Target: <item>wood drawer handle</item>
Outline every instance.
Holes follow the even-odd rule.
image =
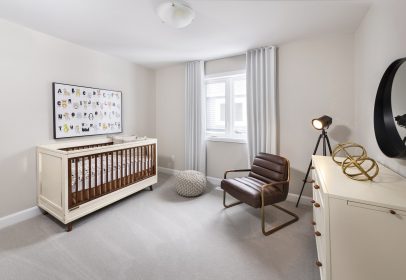
[[[320,235],[321,237],[321,234],[318,230],[317,232],[316,230],[315,235],[319,237]]]
[[[315,226],[316,224],[316,222],[314,221],[312,221],[312,225]]]
[[[319,208],[320,206],[320,204],[318,203],[314,203],[314,207]]]
[[[311,200],[311,203],[314,204],[315,202],[315,200]]]
[[[317,262],[315,263],[317,267],[321,267],[322,265],[323,264],[319,261],[315,261]]]
[[[397,214],[396,211],[392,210],[388,211],[390,212],[390,214],[396,215]]]
[[[321,187],[318,185],[314,185],[314,189],[319,189]]]

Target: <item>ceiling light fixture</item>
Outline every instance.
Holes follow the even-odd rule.
[[[187,5],[183,3],[176,1],[171,1],[162,3],[158,6],[157,11],[158,15],[164,23],[168,24],[176,28],[183,28],[189,25],[195,17],[195,13],[193,9]]]

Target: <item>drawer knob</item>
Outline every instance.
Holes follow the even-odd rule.
[[[314,207],[319,208],[320,206],[320,204],[318,203],[314,203]]]
[[[316,222],[314,221],[312,221],[312,225],[315,226],[316,224]]]
[[[319,237],[320,235],[321,237],[321,234],[318,230],[317,232],[316,230],[315,235]]]
[[[389,212],[394,215],[398,214],[395,212],[397,211],[392,210],[389,211]]]
[[[317,267],[321,267],[322,265],[323,264],[319,261],[315,261],[317,262],[315,263]]]
[[[314,204],[315,202],[315,200],[311,200],[311,203]]]
[[[318,185],[314,185],[314,189],[319,189],[321,187]]]

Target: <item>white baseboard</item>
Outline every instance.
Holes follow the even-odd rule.
[[[207,181],[212,184],[216,187],[220,187],[220,184],[222,179],[213,177],[207,176]]]
[[[303,196],[303,194],[301,197],[300,204],[302,204],[310,206],[312,198],[307,196]],[[296,203],[299,196],[298,194],[290,193],[289,192],[287,199],[287,201],[295,202]]]
[[[41,213],[40,209],[36,206],[34,206],[34,207],[26,209],[16,213],[0,218],[0,230],[7,227],[29,219],[34,217],[40,215]]]
[[[171,175],[175,175],[175,174],[180,171],[178,170],[172,169],[164,167],[160,167],[159,165],[158,170],[158,172],[165,174]]]
[[[222,179],[214,177],[207,176],[207,181],[212,184],[213,184],[216,189],[221,190],[220,188],[220,184]],[[179,171],[177,170],[172,169],[168,168],[160,167],[159,166],[158,171],[163,173],[166,174],[173,175],[177,173]],[[295,202],[296,203],[299,196],[298,194],[290,193],[289,192],[287,199],[287,201]],[[310,205],[311,203],[312,198],[307,196],[303,196],[303,194],[301,198],[301,203],[303,203],[306,205]]]

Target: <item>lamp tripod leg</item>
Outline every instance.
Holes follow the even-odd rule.
[[[330,154],[331,156],[332,154],[332,150],[331,146],[330,141],[327,134],[325,136],[327,141],[328,147]]]
[[[303,183],[300,194],[297,201],[296,206],[297,207],[298,207],[301,197],[309,175],[311,167],[312,167],[312,160],[310,160],[310,163],[307,170],[305,178],[303,181]],[[325,135],[323,133],[319,135],[315,148],[313,154],[314,155],[316,154],[322,137]]]

